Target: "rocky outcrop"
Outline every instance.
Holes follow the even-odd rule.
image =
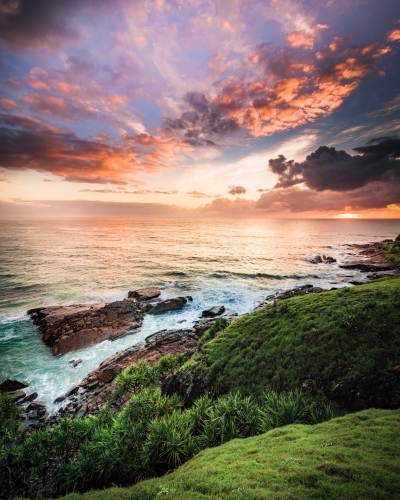
[[[170,396],[177,393],[182,399],[186,407],[190,407],[196,399],[205,394],[213,395],[214,389],[213,387],[214,383],[210,374],[197,370],[188,370],[186,371],[179,371],[176,373],[167,377],[163,382],[161,388],[163,394]]]
[[[225,307],[223,306],[216,306],[207,310],[203,310],[202,313],[202,317],[214,317],[222,315],[225,311]]]
[[[346,245],[355,252],[355,256],[350,260],[343,262],[339,267],[352,270],[357,269],[364,272],[376,272],[392,270],[394,267],[387,260],[383,253],[384,242],[373,242],[375,243]]]
[[[152,306],[147,312],[154,315],[163,313],[182,309],[187,302],[187,297],[176,297],[174,298],[165,300],[157,303]]]
[[[326,291],[328,291],[310,284],[307,284],[282,292],[277,292],[274,294],[267,296],[263,301],[259,303],[256,309],[262,308],[276,301],[293,297],[298,296],[310,294],[319,293]]]
[[[0,391],[8,393],[11,392],[23,389],[28,387],[29,384],[27,382],[19,380],[12,380],[8,379],[6,380],[0,384]]]
[[[315,264],[323,263],[328,264],[334,263],[337,261],[333,257],[324,255],[322,257],[319,255],[316,256],[310,260],[310,263]]]
[[[140,301],[145,301],[153,299],[158,297],[161,293],[160,289],[157,287],[145,287],[147,288],[143,288],[128,292],[128,298],[132,298],[137,300]]]
[[[88,347],[108,339],[112,340],[130,332],[140,326],[143,318],[141,305],[134,299],[125,299],[107,304],[78,305],[43,307],[29,310],[28,312],[34,323],[41,329],[43,341],[50,346],[54,355],[59,355],[68,352]]]

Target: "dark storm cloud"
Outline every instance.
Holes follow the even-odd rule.
[[[108,3],[104,0],[0,0],[0,40],[12,46],[19,48],[38,48],[49,41],[77,40],[78,34],[69,21],[74,17],[78,16],[84,8],[96,5],[96,11]]]
[[[365,146],[354,148],[360,155],[351,156],[344,151],[337,150],[333,147],[321,146],[313,153],[307,156],[305,161],[299,163],[292,160],[288,160],[281,154],[278,158],[269,160],[269,167],[272,172],[278,175],[279,179],[276,188],[286,188],[303,183],[312,190],[319,191],[327,190],[344,192],[356,189],[377,181],[388,182],[398,182],[400,178],[400,139],[393,137],[381,137],[371,141]]]
[[[184,101],[191,109],[183,113],[180,118],[175,119],[165,118],[164,122],[166,131],[180,137],[193,146],[198,146],[215,147],[218,145],[210,138],[227,135],[239,129],[238,125],[236,121],[228,116],[225,112],[221,110],[217,104],[209,101],[204,93],[196,92],[188,92],[185,96]]]

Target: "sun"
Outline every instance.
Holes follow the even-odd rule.
[[[334,218],[346,219],[349,218],[359,218],[360,216],[359,214],[351,213],[343,213],[341,214],[335,215]]]

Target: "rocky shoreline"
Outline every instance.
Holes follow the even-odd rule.
[[[226,311],[224,306],[217,306],[202,313],[201,317],[192,328],[176,330],[162,330],[147,337],[144,341],[115,354],[101,363],[97,369],[89,373],[80,383],[58,398],[53,402],[61,405],[58,413],[49,416],[44,402],[36,400],[38,393],[27,391],[28,386],[25,382],[7,380],[0,385],[0,390],[8,393],[22,408],[24,412],[23,426],[28,430],[48,427],[60,421],[63,416],[82,417],[97,413],[108,400],[115,387],[114,380],[117,374],[133,363],[146,361],[152,364],[158,361],[162,356],[169,355],[186,354],[189,358],[197,351],[199,339],[218,317],[223,317],[229,322],[236,320],[240,316]],[[161,314],[168,311],[181,309],[192,297],[177,297],[163,301],[159,299],[160,289],[155,286],[129,292],[126,299],[108,304],[74,305],[31,309],[27,312],[41,331],[43,340],[51,347],[53,354],[61,354],[86,347],[106,339],[111,339],[131,333],[141,325],[144,314]],[[400,276],[400,269],[390,264],[383,254],[383,247],[388,241],[359,245],[346,245],[356,255],[339,265],[344,269],[358,269],[366,274],[365,281],[386,276]],[[278,300],[295,296],[327,291],[321,288],[309,284],[268,296],[256,306],[257,310]],[[331,258],[325,256],[312,263],[332,263]],[[165,390],[173,390],[173,383],[169,382],[169,387]],[[115,406],[123,405],[124,401],[116,401]],[[79,364],[79,359],[72,362]],[[396,240],[400,241],[400,234]]]

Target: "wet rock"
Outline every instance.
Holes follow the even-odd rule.
[[[82,359],[76,359],[78,360],[73,359],[69,361],[69,363],[73,368],[77,367],[81,362],[82,364]]]
[[[53,354],[57,355],[91,346],[107,339],[115,339],[139,327],[143,320],[142,309],[138,301],[128,299],[121,300],[107,304],[77,305],[44,307],[29,310],[28,313],[41,331],[43,341],[50,345]]]
[[[55,404],[59,403],[65,400],[67,396],[65,395],[61,396],[60,396],[56,398],[53,402]]]
[[[318,264],[323,262],[323,260],[321,256],[319,255],[315,256],[314,258],[310,259],[310,263],[314,264]]]
[[[29,386],[27,382],[19,380],[14,380],[8,379],[6,380],[0,384],[0,391],[2,392],[6,392],[6,393],[18,391],[18,390],[23,389]]]
[[[128,298],[133,298],[140,301],[146,301],[151,299],[156,298],[161,294],[161,290],[157,287],[145,287],[147,288],[143,288],[128,292]]]
[[[27,411],[31,411],[34,410],[38,412],[39,413],[46,410],[46,403],[42,401],[32,401],[27,408]]]
[[[187,299],[184,297],[174,297],[176,298],[168,299],[157,303],[147,312],[150,314],[161,314],[170,311],[179,310],[183,308],[183,306],[187,303]]]
[[[8,392],[8,396],[16,402],[20,400],[26,396],[26,394],[25,392],[21,390],[16,390],[18,391]]]
[[[20,401],[20,404],[27,403],[25,402],[30,402],[34,400],[38,397],[38,393],[37,392],[33,392],[25,397],[25,398]]]
[[[29,411],[27,415],[29,417],[27,418],[31,420],[33,419],[37,419],[38,415],[38,412],[36,410],[32,410],[30,411]]]
[[[193,297],[189,295],[186,296],[186,297],[188,301],[192,302],[193,301]]]
[[[69,397],[79,392],[80,386],[78,385],[76,386],[75,386],[68,392],[64,398]]]
[[[337,262],[337,260],[330,256],[323,255],[323,262],[328,264]]]
[[[202,317],[212,317],[219,316],[225,312],[225,307],[223,306],[216,306],[207,310],[203,310],[202,315]]]

